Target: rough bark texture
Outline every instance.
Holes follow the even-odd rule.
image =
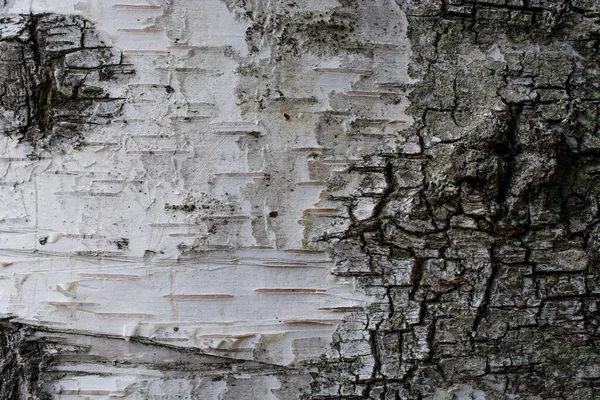
[[[595,399],[599,397],[598,240],[598,166],[599,34],[597,3],[581,1],[465,2],[422,1],[405,4],[413,53],[412,76],[419,80],[409,95],[415,124],[402,134],[418,136],[419,151],[389,155],[373,167],[385,172],[388,186],[372,218],[354,223],[334,247],[341,275],[360,275],[365,287],[377,293],[381,300],[370,307],[366,317],[340,328],[337,340],[344,370],[349,359],[363,360],[370,368],[347,371],[356,374],[355,385],[334,386],[329,397],[386,399],[459,398]]]
[[[82,282],[93,286],[91,279],[136,281],[150,277],[127,275],[127,263],[142,260],[148,268],[161,268],[161,253],[175,251],[178,261],[171,269],[190,269],[190,261],[216,253],[218,257],[232,256],[220,268],[237,262],[249,236],[261,253],[273,250],[266,268],[283,268],[277,278],[309,265],[293,279],[302,281],[327,251],[333,261],[333,274],[341,279],[326,289],[298,286],[259,287],[251,295],[293,294],[296,299],[283,304],[316,304],[313,318],[280,320],[291,331],[217,332],[200,343],[185,325],[203,321],[188,320],[183,306],[158,330],[146,330],[146,324],[124,325],[122,338],[114,333],[113,320],[105,327],[80,322],[84,317],[76,312],[95,313],[94,303],[83,301],[75,289],[79,281],[56,284],[69,301],[45,301],[62,311],[32,314],[22,293],[36,293],[26,289],[26,272],[8,274],[20,291],[10,309],[30,321],[1,323],[0,398],[463,399],[595,400],[600,397],[600,9],[595,0],[226,1],[229,12],[244,25],[248,53],[229,47],[187,49],[195,21],[172,2],[151,2],[144,11],[166,8],[142,34],[162,29],[173,44],[174,51],[189,52],[172,63],[153,59],[148,77],[158,69],[175,74],[203,74],[196,53],[235,64],[238,78],[234,91],[240,116],[261,121],[260,125],[219,125],[217,134],[239,135],[235,143],[247,154],[254,184],[244,184],[239,197],[254,207],[246,218],[210,219],[217,213],[241,213],[244,203],[225,192],[224,201],[192,189],[198,172],[150,159],[155,149],[148,150],[141,159],[151,181],[164,170],[192,183],[188,198],[177,197],[144,212],[190,216],[168,221],[190,221],[195,227],[208,219],[205,233],[169,247],[136,248],[135,237],[112,238],[109,244],[123,257],[135,253],[115,275],[95,270]],[[101,41],[86,44],[95,31],[83,18],[30,14],[0,21],[0,129],[57,154],[54,139],[79,138],[70,147],[85,147],[87,129],[78,125],[111,122],[124,114],[126,123],[141,115],[122,110],[124,104],[142,105],[143,94],[131,92],[161,89],[156,98],[167,106],[151,110],[170,117],[174,125],[159,126],[182,131],[197,153],[204,143],[177,124],[207,124],[189,106],[187,115],[178,111],[182,103],[170,95],[194,96],[182,77],[175,85],[140,83],[119,97],[113,94],[116,73],[133,73],[134,67]],[[289,207],[301,210],[301,249],[291,249],[304,259],[276,259],[294,240]],[[227,301],[238,294],[166,294],[170,301]],[[288,193],[303,187],[320,187],[314,209],[300,204]],[[361,307],[364,298],[341,289],[339,282],[354,282],[368,295],[369,305]],[[353,303],[330,303],[317,297],[329,291]],[[102,251],[75,254],[102,265]],[[323,339],[324,327],[338,325],[331,342]],[[231,225],[250,220],[250,229],[237,231]],[[116,318],[114,309],[97,313],[107,320]],[[300,159],[308,180],[298,183]],[[325,313],[341,314],[340,321],[320,317]],[[40,236],[41,247],[59,240]],[[151,279],[149,286],[155,288],[167,282]],[[135,320],[154,319],[138,312]],[[299,132],[317,142],[292,136]],[[198,114],[207,103],[195,103]]]
[[[0,18],[0,75],[2,79],[2,90],[0,98],[0,120],[1,132],[42,147],[48,146],[62,140],[68,140],[71,145],[79,145],[84,131],[91,125],[105,124],[117,115],[123,104],[123,98],[116,97],[107,90],[110,84],[121,83],[127,80],[119,77],[134,73],[131,67],[122,63],[121,53],[112,49],[104,43],[93,24],[77,16],[46,15],[24,15]]]
[[[40,377],[46,354],[42,349],[43,345],[33,337],[31,330],[18,324],[14,324],[7,320],[1,320],[0,325],[0,375],[1,379],[0,390],[0,399],[17,400],[29,398],[37,398],[39,394],[43,399],[42,382]]]

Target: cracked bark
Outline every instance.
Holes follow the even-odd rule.
[[[388,302],[382,293],[380,307],[370,309],[364,325],[370,333],[372,376],[356,374],[342,389],[323,398],[421,399],[426,398],[493,398],[592,399],[597,397],[598,333],[596,302],[598,275],[595,232],[598,225],[596,210],[598,183],[588,166],[597,163],[597,150],[592,138],[597,134],[597,97],[586,89],[598,78],[594,71],[598,58],[597,16],[591,3],[563,2],[520,3],[424,1],[406,6],[414,54],[413,73],[421,79],[410,94],[412,114],[419,117],[413,128],[424,148],[418,157],[396,154],[387,158],[386,165],[392,165],[394,179],[388,179],[388,190],[371,222],[350,228],[351,238],[342,238],[337,257],[345,261],[352,246],[343,246],[360,236],[362,244],[352,257],[363,254],[377,278],[363,277],[365,287],[384,288],[397,294],[394,301]],[[389,284],[394,259],[411,265],[402,285]],[[419,161],[417,173],[402,160]],[[502,60],[489,55],[501,47]],[[374,263],[373,254],[382,255]],[[344,341],[344,327],[339,338]]]
[[[74,146],[78,145],[89,126],[106,123],[117,116],[124,100],[111,95],[108,90],[107,83],[122,84],[133,71],[122,62],[120,54],[103,43],[92,24],[80,17],[48,14],[33,14],[2,18],[0,22],[4,28],[0,40],[2,48],[1,76],[4,90],[0,101],[2,133],[33,144],[39,148],[55,145],[62,141]]]

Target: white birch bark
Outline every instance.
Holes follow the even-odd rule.
[[[378,99],[390,90],[386,86],[410,83],[406,69],[411,49],[402,31],[406,27],[396,5],[383,0],[381,7],[391,8],[399,20],[384,23],[401,25],[387,37],[376,37],[382,56],[374,60],[357,55],[354,61],[331,55],[300,54],[294,59],[279,63],[270,56],[271,44],[266,38],[251,54],[245,33],[251,24],[241,10],[218,0],[136,1],[14,1],[3,6],[3,14],[77,14],[94,24],[100,38],[112,48],[112,61],[99,60],[79,49],[71,50],[53,74],[68,74],[79,68],[87,72],[85,85],[100,85],[111,98],[124,98],[121,112],[110,115],[106,125],[88,127],[76,150],[70,143],[59,143],[63,150],[36,148],[10,137],[2,137],[1,264],[0,311],[22,324],[51,330],[48,336],[75,345],[84,340],[94,349],[76,365],[59,363],[55,369],[65,374],[45,387],[58,399],[88,395],[131,397],[185,394],[192,382],[167,383],[159,369],[135,366],[135,359],[155,359],[153,346],[135,355],[139,345],[126,342],[133,339],[152,344],[198,350],[201,354],[292,367],[331,353],[332,334],[347,312],[361,309],[369,303],[369,296],[356,287],[354,279],[334,276],[329,244],[317,240],[324,235],[345,231],[351,218],[367,219],[375,204],[367,198],[353,209],[352,217],[341,199],[359,193],[381,194],[386,187],[382,173],[372,173],[370,183],[349,168],[361,166],[362,157],[385,145],[391,131],[411,123],[404,111],[407,100],[384,106]],[[262,6],[274,13],[332,12],[340,4],[335,1],[303,1],[292,7],[277,3]],[[123,83],[102,82],[95,75],[102,64],[127,64],[134,73]],[[248,376],[257,392],[252,398],[271,399],[270,390],[282,386],[278,378],[267,373],[261,377]],[[94,365],[94,354],[110,352],[123,349],[110,357],[134,364],[124,372],[119,367]],[[341,131],[322,133],[319,124],[325,114],[341,118]],[[198,398],[217,398],[229,385],[210,383]],[[74,32],[58,27],[53,43],[69,42]],[[382,133],[353,133],[353,123],[365,123]],[[319,134],[341,136],[327,148]],[[101,104],[96,105],[88,118],[93,119]],[[275,25],[269,36],[278,37]],[[40,159],[27,159],[33,151]],[[386,61],[388,69],[376,64]]]

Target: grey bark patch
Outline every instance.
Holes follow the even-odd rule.
[[[341,326],[336,336],[340,357],[317,365],[322,373],[316,378],[315,393],[333,392],[355,394],[328,398],[411,399],[533,398],[598,399],[598,369],[600,365],[598,310],[598,197],[600,182],[593,166],[598,165],[598,90],[587,90],[598,81],[598,47],[597,8],[589,3],[567,9],[565,1],[529,2],[509,7],[493,2],[473,2],[426,0],[411,2],[397,1],[408,13],[408,30],[414,54],[411,69],[418,83],[413,86],[410,110],[416,121],[408,134],[419,136],[422,152],[409,155],[399,153],[385,155],[388,188],[370,219],[355,221],[340,239],[331,237],[340,276],[358,276],[365,288],[381,299]],[[363,360],[367,368],[346,365],[349,359]],[[495,57],[487,57],[490,48],[497,48]]]
[[[37,395],[41,393],[41,386],[40,373],[46,359],[42,350],[42,345],[31,338],[28,329],[7,319],[0,319],[0,399],[13,400],[28,398],[45,398]]]
[[[0,19],[0,133],[11,136],[30,143],[37,147],[48,147],[58,142],[67,140],[76,146],[81,144],[83,132],[94,126],[107,124],[119,113],[124,101],[110,86],[126,82],[134,71],[131,67],[123,62],[121,53],[113,49],[101,39],[93,24],[80,17],[50,14],[9,16]]]

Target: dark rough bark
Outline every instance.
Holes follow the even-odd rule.
[[[596,399],[600,396],[598,287],[598,198],[600,191],[597,169],[600,158],[598,136],[599,34],[598,5],[589,1],[463,1],[425,1],[406,3],[398,1],[406,9],[414,55],[413,75],[420,80],[410,94],[412,114],[417,121],[411,130],[418,136],[422,151],[418,154],[394,154],[372,167],[386,173],[388,188],[371,220],[356,222],[334,247],[342,275],[358,275],[366,288],[380,297],[367,314],[339,329],[340,369],[344,371],[345,384],[338,386],[339,369],[321,381],[322,398],[427,399],[469,398],[484,394],[486,399],[524,398],[531,399]],[[372,358],[372,375],[362,376],[350,362]],[[369,342],[370,354],[361,353],[361,342]]]
[[[124,100],[111,93],[110,84],[123,83],[134,70],[122,62],[121,53],[114,50],[105,43],[92,24],[80,17],[45,14],[7,17],[0,19],[0,119],[1,133],[13,136],[38,146],[44,147],[60,141],[70,140],[73,145],[78,145],[82,139],[82,133],[88,126],[108,123],[119,112]]]
[[[11,400],[27,399],[33,398],[39,394],[41,390],[41,386],[40,373],[46,360],[44,352],[42,350],[42,344],[30,335],[31,330],[18,324],[11,323],[10,320],[0,320],[0,399]]]

